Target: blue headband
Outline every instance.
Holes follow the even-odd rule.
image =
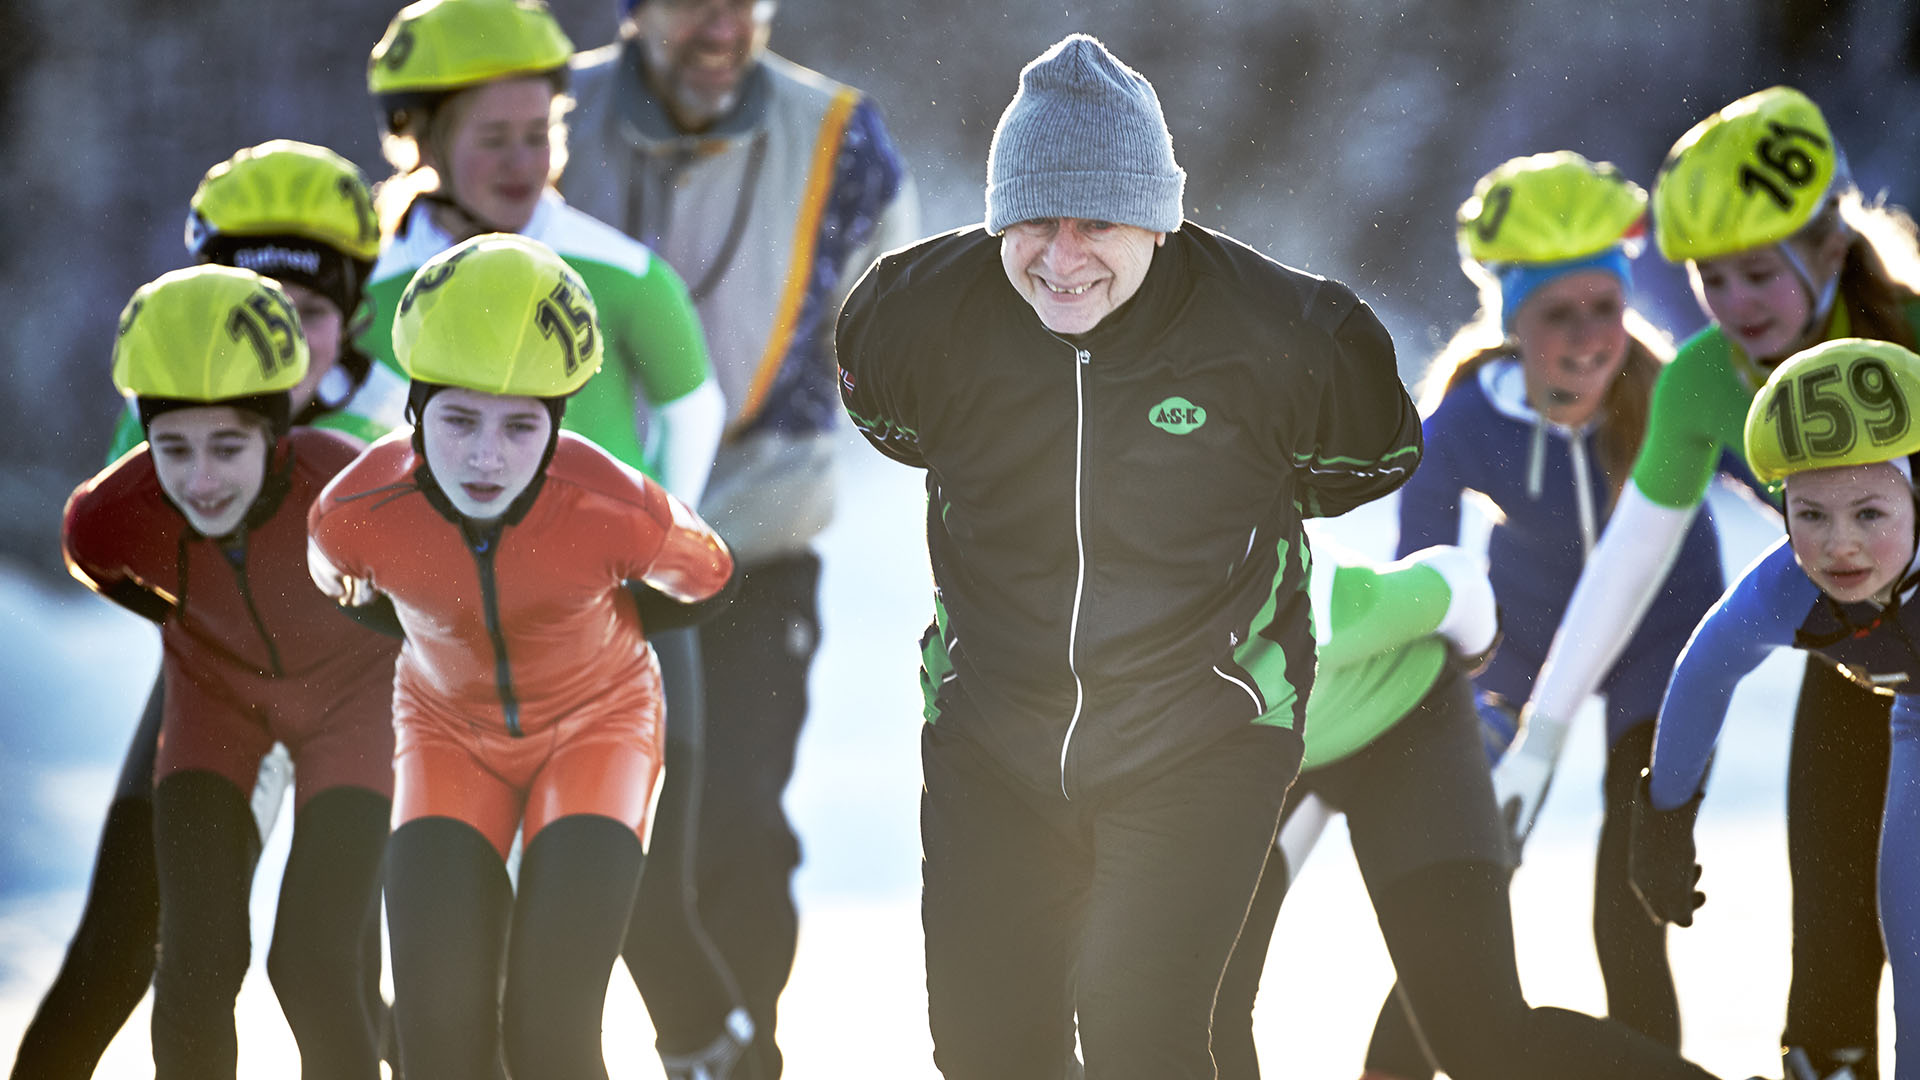
[[[1631,260],[1622,246],[1617,245],[1597,254],[1576,260],[1539,264],[1509,264],[1497,271],[1497,275],[1501,293],[1503,329],[1510,332],[1517,312],[1531,293],[1554,279],[1573,273],[1591,270],[1603,270],[1614,274],[1620,281],[1624,291],[1632,291]]]

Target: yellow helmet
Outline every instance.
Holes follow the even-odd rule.
[[[1796,89],[1777,86],[1738,99],[1696,125],[1673,145],[1656,179],[1653,196],[1656,239],[1663,256],[1673,262],[1708,259],[1785,241],[1810,222],[1834,193],[1850,184],[1846,161],[1817,105]]]
[[[206,173],[191,199],[185,239],[190,252],[199,255],[208,243],[218,237],[298,236],[318,242],[351,258],[371,264],[379,252],[379,229],[368,186],[357,166],[327,148],[290,140],[274,140],[241,150]]]
[[[115,387],[126,397],[212,403],[288,392],[299,383],[308,370],[309,354],[296,312],[284,292],[271,281],[245,269],[209,264],[168,272],[137,290],[121,314],[113,355],[112,376]]]
[[[1647,193],[1609,163],[1597,163],[1569,150],[1512,158],[1481,178],[1456,214],[1458,244],[1465,257],[1483,265],[1560,263],[1585,258],[1625,243],[1637,246],[1643,234]]]
[[[573,45],[543,0],[418,0],[400,10],[371,54],[368,69],[368,89],[385,110],[389,131],[401,131],[411,110],[428,105],[447,93],[499,79],[526,76],[544,76],[555,82],[556,92],[564,89]]]
[[[518,234],[490,233],[476,236],[435,256],[418,269],[402,294],[393,328],[394,351],[403,370],[415,381],[497,394],[555,398],[575,393],[601,366],[602,346],[593,299],[578,274],[546,245]]]
[[[325,147],[288,140],[274,140],[239,151],[207,172],[192,197],[185,232],[186,247],[200,261],[236,266],[315,290],[330,299],[344,316],[352,317],[361,304],[365,285],[378,252],[379,230],[368,186],[357,166]]]
[[[1894,343],[1858,338],[1831,340],[1798,353],[1777,366],[1751,404],[1745,421],[1744,442],[1748,463],[1758,479],[1770,484],[1798,472],[1828,467],[1867,464],[1903,458],[1920,451],[1920,356]]]

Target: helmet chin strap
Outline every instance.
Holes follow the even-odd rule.
[[[1837,269],[1823,285],[1816,286],[1805,262],[1786,241],[1778,241],[1775,246],[1801,283],[1811,302],[1808,316],[1795,339],[1790,354],[1819,341],[1819,335],[1827,324],[1837,299],[1840,273]]]
[[[488,222],[476,212],[462,203],[449,192],[439,191],[428,191],[417,196],[417,200],[426,203],[431,207],[443,207],[450,210],[466,222],[467,227],[464,235],[457,234],[452,230],[448,230],[451,239],[456,243],[484,233],[514,231],[499,228]]]

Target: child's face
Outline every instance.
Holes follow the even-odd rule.
[[[425,453],[436,479],[457,510],[471,519],[490,520],[499,517],[527,487],[537,473],[552,430],[551,414],[538,398],[487,394],[461,388],[448,388],[432,396],[422,417]]]
[[[238,529],[263,486],[270,443],[264,422],[229,405],[211,405],[170,410],[153,417],[148,430],[151,457],[162,489],[198,533],[210,537],[225,537]]]
[[[1778,360],[1791,352],[1804,329],[1812,309],[1812,298],[1777,244],[1690,264],[1697,300],[1730,339],[1755,360]]]
[[[1841,602],[1888,602],[1915,553],[1915,505],[1912,484],[1890,463],[1836,467],[1795,474],[1787,481],[1786,502],[1789,538],[1796,559],[1816,587]]]

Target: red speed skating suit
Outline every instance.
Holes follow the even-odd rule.
[[[356,457],[356,445],[328,431],[296,427],[277,446],[263,491],[272,512],[232,547],[199,535],[164,494],[147,447],[138,447],[76,489],[67,503],[63,525],[63,551],[71,573],[95,592],[149,615],[169,607],[162,625],[164,710],[154,782],[188,769],[211,770],[250,794],[262,759],[276,740],[286,744],[295,762],[296,808],[327,787],[355,785],[388,797],[393,792],[391,682],[398,643],[354,622],[314,586],[307,571],[306,512],[329,480]]]
[[[335,480],[309,514],[316,578],[331,592],[372,589],[389,597],[407,637],[394,676],[394,711],[397,725],[395,826],[426,816],[446,816],[472,824],[504,855],[522,818],[529,843],[545,824],[571,814],[600,814],[626,823],[644,838],[663,745],[663,713],[657,665],[625,581],[641,582],[683,603],[707,599],[726,585],[732,558],[713,530],[665,490],[579,437],[562,432],[535,498],[522,517],[482,537],[467,531],[430,499],[415,475],[420,463],[404,432],[381,440]]]

